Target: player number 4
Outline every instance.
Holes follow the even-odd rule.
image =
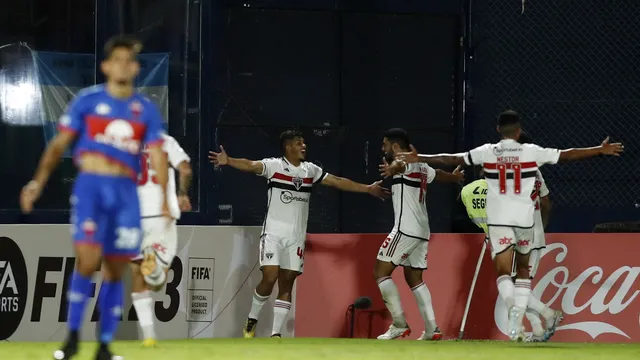
[[[497,168],[498,170],[498,174],[500,194],[506,194],[507,188],[507,164],[498,164]],[[514,191],[516,195],[521,193],[521,164],[510,164],[510,167],[513,171]]]

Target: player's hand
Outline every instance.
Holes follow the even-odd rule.
[[[368,191],[368,193],[375,197],[376,197],[383,200],[387,198],[391,195],[391,192],[387,189],[380,186],[382,182],[381,180],[380,180],[373,183],[367,187]]]
[[[42,186],[35,181],[31,181],[23,187],[20,196],[20,205],[23,213],[28,214],[33,210],[33,206],[40,196],[42,191]]]
[[[418,152],[417,151],[413,145],[410,145],[411,152],[405,152],[399,153],[396,155],[396,159],[399,160],[404,161],[407,163],[414,163],[419,162]]]
[[[624,146],[620,143],[609,143],[610,137],[608,137],[602,142],[601,146],[601,150],[600,151],[602,155],[616,156],[620,156],[620,154],[624,152]]]
[[[179,207],[182,212],[187,212],[192,210],[192,205],[191,205],[189,197],[186,195],[178,195],[178,203]]]
[[[209,151],[209,155],[208,157],[210,161],[215,167],[227,165],[228,163],[228,156],[222,145],[220,145],[220,152]]]
[[[379,168],[380,174],[384,179],[393,175],[391,170],[390,165],[386,159],[387,158],[383,158],[383,163],[379,165]]]
[[[465,177],[465,173],[463,169],[462,171],[462,166],[460,165],[455,168],[455,170],[451,173],[456,176],[456,182],[461,185],[462,184],[463,184]]]

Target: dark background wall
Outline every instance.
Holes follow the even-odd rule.
[[[626,142],[631,153],[616,162],[605,159],[544,169],[556,207],[551,226],[552,231],[590,231],[597,222],[638,218],[637,168],[640,160],[631,146],[638,136],[638,73],[629,62],[639,54],[632,40],[638,33],[639,5],[630,0],[621,0],[606,9],[544,0],[530,4],[521,15],[520,2],[388,0],[229,1],[76,0],[7,2],[0,14],[0,45],[24,42],[35,50],[101,54],[101,46],[108,37],[119,32],[134,33],[145,41],[145,52],[170,52],[169,131],[193,157],[196,177],[192,195],[197,211],[184,215],[182,223],[254,225],[262,223],[267,189],[263,179],[229,169],[216,171],[207,163],[206,152],[221,144],[234,156],[257,158],[278,156],[277,137],[280,131],[295,126],[304,132],[309,146],[309,158],[333,173],[363,182],[375,182],[383,130],[394,126],[407,128],[420,152],[456,152],[495,139],[495,118],[504,108],[514,108],[524,115],[526,128],[542,146],[593,146],[607,134]],[[16,212],[18,190],[30,177],[44,146],[41,128],[0,124],[0,149],[4,153],[0,167],[0,221],[7,223],[66,222],[72,164],[66,163],[54,176],[38,208],[47,210],[25,217]],[[391,205],[363,195],[342,193],[321,187],[312,199],[309,232],[388,232],[392,221]],[[429,208],[433,232],[475,231],[456,200],[458,187],[436,184],[430,187]],[[0,48],[0,66],[9,69],[18,57],[30,56],[23,47]]]

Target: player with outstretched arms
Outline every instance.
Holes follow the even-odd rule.
[[[427,253],[430,234],[429,218],[426,205],[428,184],[435,180],[447,182],[462,183],[465,174],[457,169],[452,173],[436,170],[425,164],[418,163],[408,164],[399,160],[394,160],[396,153],[409,151],[410,138],[404,129],[394,128],[385,132],[383,140],[382,150],[384,154],[384,163],[380,167],[381,174],[385,177],[392,177],[392,197],[394,212],[394,227],[380,246],[374,271],[374,275],[386,306],[393,318],[393,322],[385,333],[377,337],[382,340],[391,340],[409,335],[411,331],[404,315],[398,290],[391,276],[397,266],[403,266],[406,283],[412,291],[425,324],[425,329],[417,340],[442,340],[442,334],[437,325],[430,292],[423,280],[423,273],[427,268]]]
[[[498,130],[503,138],[499,143],[482,145],[466,153],[454,154],[419,155],[413,146],[411,152],[399,154],[398,159],[411,163],[416,162],[425,162],[432,165],[475,165],[482,166],[487,180],[488,189],[486,210],[489,237],[498,274],[497,284],[499,293],[509,308],[509,335],[512,340],[524,340],[522,323],[531,290],[531,281],[529,277],[529,253],[532,248],[534,235],[534,218],[535,206],[530,196],[535,184],[535,177],[539,166],[546,164],[554,164],[560,161],[573,161],[601,155],[619,156],[625,149],[621,143],[610,144],[607,137],[599,147],[561,150],[540,147],[533,144],[521,144],[517,141],[521,132],[519,115],[513,111],[506,111],[499,115]],[[514,284],[511,278],[513,252],[515,247],[516,255],[517,278]]]
[[[289,130],[280,134],[280,144],[284,156],[277,158],[268,158],[257,161],[229,157],[221,145],[220,152],[210,152],[209,158],[215,166],[229,166],[239,170],[253,173],[267,179],[268,189],[267,211],[260,240],[260,264],[262,272],[262,278],[254,293],[252,304],[243,332],[245,338],[253,338],[260,311],[271,295],[274,285],[278,281],[278,295],[275,304],[272,337],[281,337],[281,330],[291,307],[291,298],[294,281],[303,271],[303,266],[310,195],[314,186],[320,184],[333,187],[343,191],[366,193],[379,198],[388,197],[388,191],[380,186],[381,180],[369,185],[357,183],[347,179],[331,175],[315,164],[306,161],[306,145],[300,132]]]
[[[533,246],[529,258],[530,279],[533,280],[537,271],[542,252],[546,247],[544,232],[547,225],[552,205],[549,196],[549,190],[539,169],[535,178],[535,183],[531,198],[535,204],[534,227],[534,235]],[[549,308],[531,293],[527,305],[526,316],[532,326],[532,335],[526,340],[530,342],[546,342],[552,336],[563,317],[562,312]],[[460,196],[462,201],[471,220],[487,234],[486,213],[487,180],[483,178],[475,181],[463,187]],[[522,144],[531,143],[530,138],[522,131],[518,141]],[[540,316],[544,317],[546,328],[543,328]],[[484,173],[481,169],[479,177],[484,177]]]
[[[166,282],[169,269],[177,251],[178,239],[176,222],[180,217],[182,211],[191,211],[191,205],[188,193],[192,177],[192,173],[189,157],[174,138],[165,134],[162,149],[169,167],[167,190],[167,196],[170,214],[172,219],[167,229],[162,213],[162,190],[156,178],[156,173],[149,159],[148,149],[145,148],[141,161],[141,171],[138,178],[138,193],[140,201],[143,237],[140,255],[132,262],[132,300],[143,335],[143,346],[152,347],[156,345],[156,337],[154,327],[154,303],[150,291],[159,291]],[[176,192],[175,170],[179,175],[179,188]]]
[[[95,360],[112,360],[112,355],[109,349],[122,312],[124,288],[121,279],[131,259],[139,253],[141,233],[140,226],[140,208],[135,183],[140,169],[140,158],[143,146],[147,146],[161,192],[162,214],[168,217],[168,206],[166,202],[167,164],[162,152],[163,130],[160,112],[153,103],[134,89],[134,81],[139,71],[138,55],[143,45],[136,40],[124,37],[110,39],[105,46],[105,58],[100,66],[107,79],[106,83],[82,90],[69,105],[59,122],[59,132],[46,148],[33,179],[22,189],[21,206],[24,212],[30,212],[65,150],[75,141],[74,158],[79,171],[73,187],[71,199],[71,229],[77,261],[67,296],[69,306],[67,323],[69,334],[63,348],[54,353],[54,359],[71,359],[78,351],[79,333],[88,299],[92,290],[92,276],[102,260],[103,280],[98,298],[100,314],[99,345]]]

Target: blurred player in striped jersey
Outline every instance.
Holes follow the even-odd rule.
[[[425,329],[417,340],[442,340],[442,334],[436,323],[435,313],[432,304],[430,291],[423,281],[423,271],[427,269],[427,252],[430,235],[429,220],[426,205],[428,184],[435,180],[447,182],[461,183],[464,179],[464,173],[457,169],[452,173],[436,170],[425,164],[416,163],[410,164],[394,159],[397,152],[408,151],[410,142],[409,135],[402,129],[389,129],[384,135],[382,150],[385,156],[384,164],[380,166],[381,174],[385,177],[393,177],[392,186],[392,197],[395,219],[393,228],[380,247],[374,273],[384,301],[394,321],[385,333],[377,337],[382,340],[390,340],[409,335],[411,331],[404,316],[398,290],[391,276],[397,266],[403,266],[406,283],[412,290],[425,324]]]
[[[552,203],[549,199],[549,191],[542,175],[538,169],[531,198],[535,202],[534,229],[534,235],[533,246],[529,258],[530,279],[533,280],[538,268],[542,252],[546,247],[544,231],[547,226]],[[526,316],[532,327],[532,334],[526,341],[533,342],[547,342],[554,333],[563,316],[562,312],[553,310],[540,301],[532,292],[527,305]],[[486,219],[486,208],[487,180],[479,179],[465,186],[462,190],[460,196],[463,203],[471,220],[488,235],[488,230]],[[522,144],[531,143],[529,136],[522,132],[518,141]],[[542,325],[541,316],[545,319],[546,330]],[[484,173],[481,169],[479,177],[484,177]],[[487,236],[484,241],[489,241]]]
[[[500,294],[509,308],[509,337],[514,341],[521,341],[525,339],[522,324],[531,290],[531,283],[529,269],[529,254],[533,246],[535,205],[529,197],[534,188],[536,174],[539,166],[583,159],[602,155],[619,156],[624,150],[624,146],[619,143],[610,144],[607,137],[599,146],[588,148],[562,150],[549,148],[543,148],[533,144],[520,144],[518,140],[521,132],[520,116],[515,111],[505,111],[499,116],[497,129],[503,139],[499,143],[483,145],[461,154],[419,155],[413,147],[411,152],[399,154],[398,159],[411,163],[420,162],[437,165],[477,165],[483,167],[487,181],[487,221],[489,237],[498,274],[497,285]],[[514,250],[516,258],[517,278],[514,284],[511,278]]]

